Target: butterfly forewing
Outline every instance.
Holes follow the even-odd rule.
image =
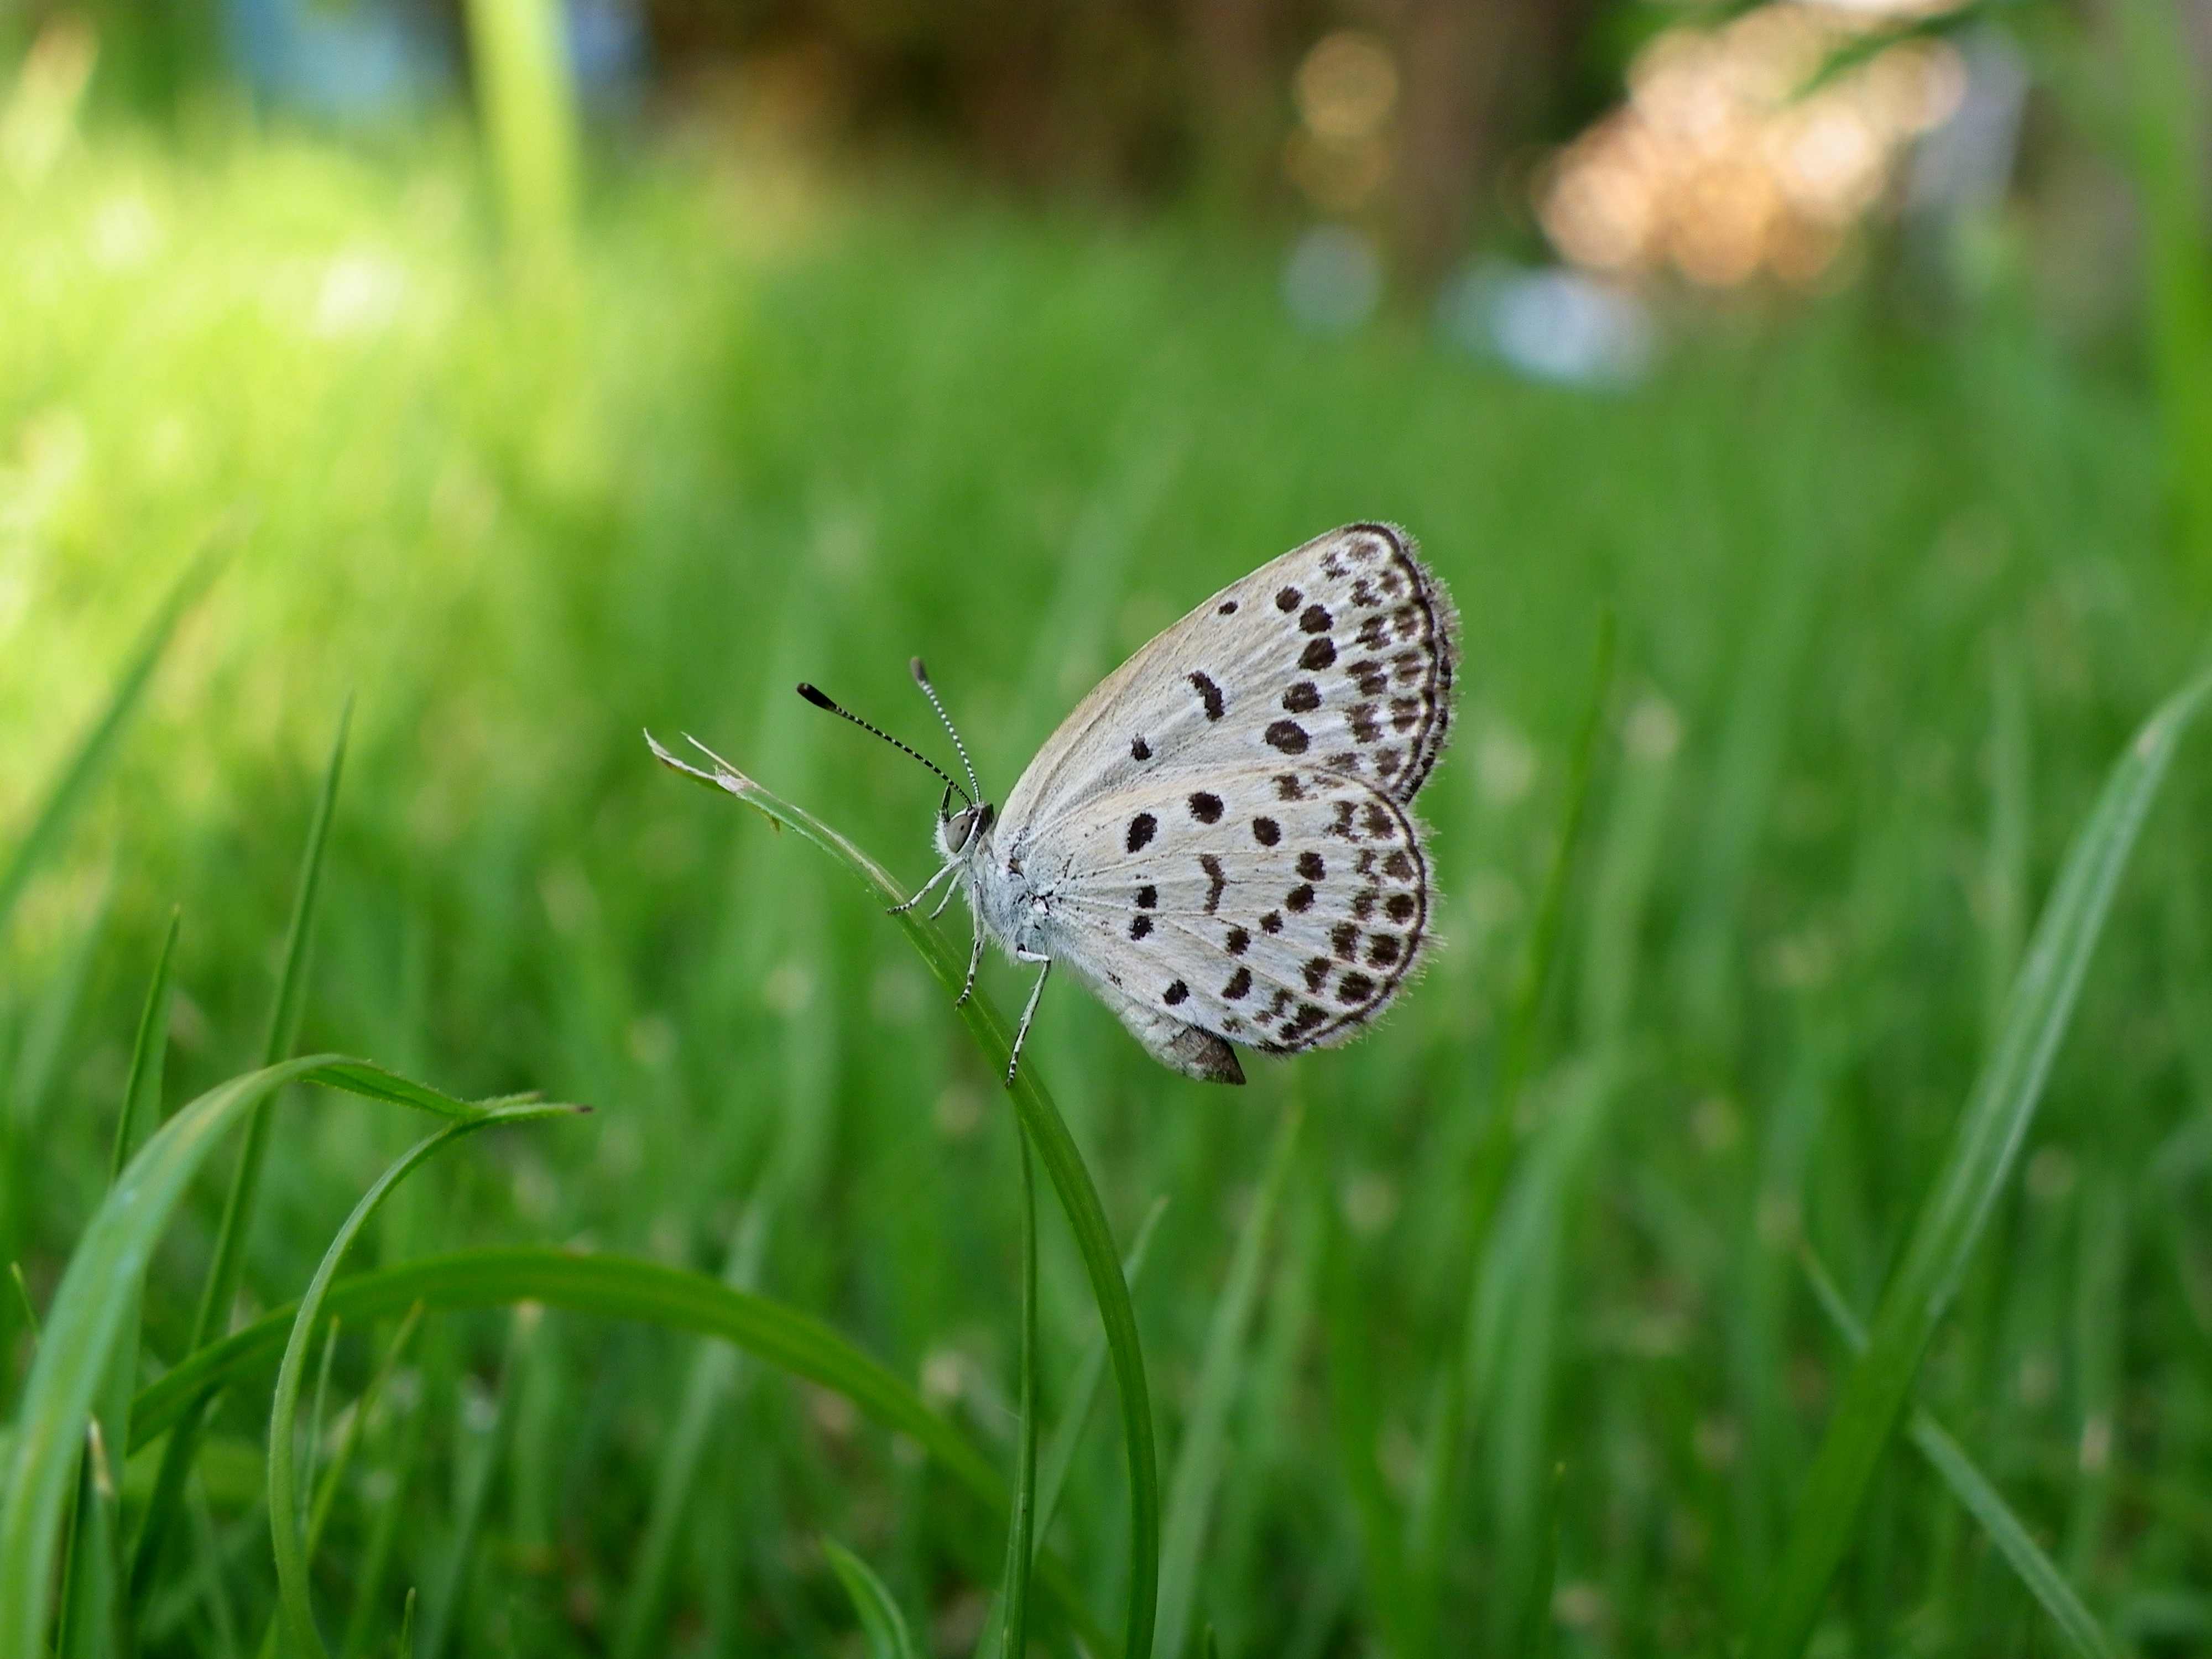
[[[1288,763],[1222,771],[1183,768],[1153,775],[1146,786],[1085,803],[1036,836],[1030,868],[1051,888],[1055,957],[1135,1003],[1231,1041],[1279,1053],[1343,1042],[1386,1005],[1418,962],[1426,938],[1430,891],[1417,828],[1393,797],[1343,773]]]
[[[1168,772],[1299,765],[1364,781],[1399,803],[1410,802],[1440,753],[1447,732],[1456,650],[1456,618],[1442,586],[1419,561],[1412,538],[1389,526],[1360,524],[1334,532],[1280,556],[1215,595],[1156,637],[1097,687],[1054,732],[1006,799],[1000,839],[1015,851],[1061,815]]]

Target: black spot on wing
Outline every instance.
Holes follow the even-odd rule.
[[[1206,718],[1210,722],[1220,720],[1225,710],[1225,702],[1218,685],[1204,672],[1193,671],[1187,678],[1200,698]]]
[[[1197,791],[1188,796],[1187,804],[1192,817],[1201,823],[1212,824],[1218,821],[1223,812],[1223,802],[1218,795],[1207,791]]]
[[[1133,854],[1139,850],[1152,840],[1157,830],[1157,819],[1151,812],[1139,812],[1131,819],[1127,827],[1125,841],[1127,851]]]
[[[1264,741],[1285,754],[1302,754],[1309,747],[1310,737],[1304,728],[1293,720],[1279,720],[1272,723],[1264,732]]]

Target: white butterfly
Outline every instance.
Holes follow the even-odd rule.
[[[1273,560],[1215,595],[1140,648],[1061,722],[998,810],[989,803],[919,659],[912,671],[954,738],[970,788],[805,684],[799,692],[921,759],[946,781],[933,835],[941,867],[899,910],[910,908],[941,884],[967,895],[975,925],[963,1001],[972,990],[987,937],[1038,972],[1013,1042],[1009,1084],[1050,969],[1064,963],[1161,1062],[1192,1078],[1235,1084],[1245,1081],[1232,1042],[1282,1054],[1346,1041],[1388,1004],[1421,957],[1431,897],[1422,830],[1406,810],[1443,750],[1451,713],[1457,620],[1447,593],[1399,528],[1364,523],[1334,531]]]

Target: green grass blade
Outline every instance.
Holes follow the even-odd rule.
[[[862,1626],[869,1659],[922,1659],[899,1607],[878,1577],[863,1561],[835,1540],[824,1539],[821,1547],[847,1592]]]
[[[338,1264],[362,1228],[394,1188],[413,1171],[459,1138],[488,1127],[574,1113],[574,1107],[537,1104],[498,1107],[477,1116],[459,1120],[424,1138],[392,1164],[363,1195],[332,1240],[300,1302],[280,1366],[271,1407],[267,1465],[268,1507],[282,1613],[291,1648],[301,1653],[326,1653],[313,1618],[307,1580],[307,1530],[299,1511],[300,1487],[295,1459],[298,1396],[310,1341]]]
[[[1033,1540],[1041,1541],[1049,1532],[1104,1376],[1109,1350],[1102,1330],[1091,1346],[1079,1366],[1065,1410],[1042,1459],[1037,1483]],[[1156,1200],[1139,1227],[1123,1264],[1124,1279],[1133,1290],[1149,1251],[1151,1242],[1169,1201],[1164,1194]],[[981,1653],[993,1650],[1003,1621],[1002,1592],[994,1596],[976,1649]]]
[[[1006,1561],[998,1600],[1002,1613],[997,1651],[1002,1659],[1023,1659],[1028,1650],[1028,1595],[1031,1574],[1036,1472],[1037,1241],[1034,1174],[1026,1132],[1017,1119],[1016,1129],[1021,1182],[1020,1334],[1016,1470],[1006,1539]]]
[[[174,952],[180,932],[181,911],[173,911],[137,1025],[124,1097],[112,1146],[108,1183],[117,1181],[137,1149],[142,1127],[158,1121],[169,1026],[171,981]]]
[[[1191,1409],[1170,1482],[1163,1535],[1159,1647],[1161,1659],[1176,1659],[1184,1648],[1196,1604],[1209,1520],[1226,1462],[1229,1417],[1243,1382],[1246,1342],[1260,1286],[1273,1220],[1294,1164],[1303,1114],[1295,1105],[1285,1112],[1259,1186],[1238,1237],[1228,1274],[1210,1321]]]
[[[308,833],[264,1048],[264,1066],[276,1065],[293,1046],[304,993],[307,944],[346,744],[352,707],[349,699],[342,714]],[[242,1274],[245,1245],[266,1158],[274,1096],[265,1097],[250,1119],[234,1168],[189,1344],[196,1350],[222,1333]],[[183,1422],[165,1449],[155,1492],[142,1522],[134,1553],[131,1587],[133,1601],[142,1600],[150,1585],[198,1443],[199,1424]]]
[[[1320,1232],[1322,1322],[1329,1395],[1328,1417],[1340,1467],[1352,1500],[1367,1610],[1383,1638],[1380,1644],[1386,1652],[1402,1655],[1416,1651],[1404,1630],[1411,1603],[1407,1594],[1403,1521],[1379,1462],[1380,1413],[1377,1408],[1370,1346],[1354,1262],[1328,1164],[1318,1158],[1310,1159],[1312,1193]]]
[[[2072,1651],[2084,1659],[2120,1659],[2120,1651],[2028,1529],[1963,1449],[1926,1407],[1915,1404],[1907,1417],[1907,1437],[1987,1534],[2030,1593],[2050,1616]],[[1868,1338],[1831,1275],[1808,1248],[1800,1251],[1804,1272],[1820,1306],[1853,1354],[1863,1353]]]
[[[1473,1388],[1478,1292],[1498,1206],[1514,1164],[1514,1142],[1520,1097],[1532,1060],[1547,990],[1553,980],[1571,878],[1582,841],[1598,744],[1612,687],[1617,626],[1609,608],[1601,617],[1589,698],[1571,753],[1560,822],[1536,914],[1517,965],[1493,1099],[1468,1176],[1467,1243],[1460,1270],[1462,1330],[1446,1367],[1407,1530],[1411,1652],[1430,1651],[1441,1619],[1442,1574]]]
[[[353,1455],[362,1437],[363,1425],[370,1419],[422,1317],[420,1306],[409,1309],[395,1329],[383,1357],[341,1431],[340,1441],[320,1478],[308,1521],[307,1550],[311,1560],[319,1545]]]
[[[58,773],[27,833],[0,872],[0,934],[4,933],[14,909],[35,869],[58,848],[73,816],[106,764],[120,734],[136,708],[181,618],[204,591],[220,563],[221,550],[212,550],[197,557],[178,580],[142,635],[103,712]]]
[[[353,1091],[367,1063],[321,1054],[289,1061],[231,1079],[198,1098],[155,1133],[131,1162],[87,1226],[56,1292],[19,1410],[14,1463],[0,1499],[0,1659],[30,1659],[40,1653],[46,1593],[52,1577],[59,1521],[78,1451],[101,1379],[107,1374],[148,1256],[191,1178],[226,1129],[294,1081],[319,1081]],[[467,1117],[481,1110],[457,1100],[436,1096],[450,1115]]]
[[[1104,1327],[1119,1395],[1131,1492],[1129,1529],[1130,1564],[1123,1650],[1128,1659],[1146,1659],[1152,1650],[1159,1564],[1159,1489],[1151,1404],[1134,1314],[1106,1217],[1086,1165],[1033,1063],[1020,1069],[1011,1091],[1033,1148],[1042,1158],[1075,1237]],[[714,771],[695,768],[672,757],[647,734],[647,742],[661,763],[703,785],[731,794],[777,823],[791,828],[848,868],[889,906],[906,896],[886,872],[839,833],[770,793],[708,750]],[[941,986],[956,993],[964,982],[965,966],[915,910],[896,918]],[[988,1058],[1002,1073],[1011,1052],[1011,1028],[988,998],[980,993],[969,998],[959,1012]]]
[[[81,1659],[119,1651],[120,1629],[116,1621],[121,1563],[118,1559],[120,1519],[103,1449],[128,1447],[130,1411],[139,1347],[139,1308],[143,1283],[136,1280],[126,1289],[119,1335],[95,1402],[87,1453],[80,1474],[56,1648],[62,1659]],[[142,1010],[111,1150],[109,1186],[118,1181],[137,1143],[138,1125],[156,1117],[168,1030],[170,979],[181,918],[173,911]]]
[[[740,1352],[726,1345],[709,1343],[694,1356],[675,1424],[662,1449],[650,1515],[635,1559],[614,1651],[618,1659],[645,1659],[658,1637],[660,1610],[711,1431],[729,1408],[731,1393],[738,1378]],[[731,1248],[721,1282],[739,1291],[756,1288],[769,1235],[769,1204],[762,1200],[747,1212]]]
[[[538,1309],[518,1307],[509,1316],[507,1340],[497,1376],[489,1390],[489,1412],[480,1415],[464,1394],[458,1415],[462,1444],[458,1462],[453,1532],[437,1559],[434,1578],[423,1599],[422,1632],[412,1652],[419,1659],[442,1659],[459,1623],[472,1580],[491,1486],[510,1437],[515,1394],[540,1325]]]
[[[2169,699],[2144,726],[2113,768],[2090,817],[2075,837],[2012,994],[2000,1037],[1970,1096],[1954,1144],[1877,1310],[1866,1351],[1844,1382],[1826,1437],[1802,1489],[1785,1548],[1752,1632],[1750,1659],[1796,1659],[1810,1635],[1833,1575],[1847,1548],[1875,1467],[1911,1389],[1921,1357],[1954,1292],[2025,1136],[2124,866],[2181,737],[2212,690],[2212,673],[2205,673]]]
[[[358,1324],[402,1315],[418,1301],[431,1312],[477,1310],[532,1301],[575,1312],[650,1323],[729,1341],[777,1368],[842,1395],[879,1425],[908,1436],[975,1498],[1001,1516],[1011,1513],[1006,1489],[989,1460],[908,1383],[813,1316],[766,1297],[734,1290],[711,1277],[618,1255],[581,1255],[545,1247],[503,1247],[428,1257],[334,1282],[325,1298],[325,1314]],[[149,1443],[190,1413],[202,1397],[270,1363],[286,1344],[297,1307],[278,1309],[190,1356],[139,1393],[133,1407],[134,1447]],[[1095,1652],[1110,1649],[1076,1596],[1065,1567],[1041,1552],[1037,1577],[1073,1630]]]
[[[2193,563],[2200,592],[2212,579],[2212,385],[2204,370],[2212,353],[2212,233],[2203,206],[2205,184],[2203,118],[2185,11],[2165,0],[2122,0],[2117,9],[2118,36],[2126,77],[2126,140],[2145,228],[2146,311],[2172,489],[2179,511],[2183,556]]]
[[[1038,1489],[1036,1534],[1041,1540],[1049,1532],[1092,1409],[1109,1357],[1103,1331],[1079,1365],[1065,1411],[1042,1460]],[[1156,1200],[1139,1224],[1123,1264],[1124,1280],[1133,1289],[1141,1274],[1157,1226],[1169,1205],[1165,1194]]]
[[[264,1045],[263,1064],[270,1066],[283,1058],[294,1040],[304,993],[307,946],[343,762],[351,712],[349,702],[342,715],[310,827],[287,934],[285,949]],[[198,1347],[215,1335],[236,1291],[243,1261],[244,1243],[266,1154],[270,1112],[265,1105],[251,1118],[218,1228],[215,1249],[193,1328],[192,1346]]]
[[[3,1079],[7,1091],[0,1103],[0,1134],[20,1143],[40,1133],[46,1099],[60,1070],[70,1034],[88,986],[112,897],[112,878],[105,880],[69,948],[33,1006],[21,1043]]]

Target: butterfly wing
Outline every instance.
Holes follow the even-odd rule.
[[[1393,526],[1362,523],[1332,532],[1279,557],[1214,595],[1147,643],[1089,695],[1049,738],[1006,799],[1000,814],[1000,843],[1019,856],[1026,838],[1085,803],[1142,786],[1146,777],[1187,769],[1227,770],[1296,763],[1362,781],[1401,805],[1410,801],[1428,775],[1446,739],[1456,653],[1456,617],[1443,586],[1419,559],[1413,538]]]
[[[1419,962],[1426,938],[1430,903],[1427,860],[1418,827],[1393,795],[1342,772],[1290,763],[1220,770],[1186,768],[1151,775],[1137,787],[1085,802],[1038,830],[1025,872],[1047,907],[1046,951],[1084,977],[1155,1056],[1189,1074],[1228,1079],[1200,1033],[1280,1054],[1345,1042],[1384,1008]]]

